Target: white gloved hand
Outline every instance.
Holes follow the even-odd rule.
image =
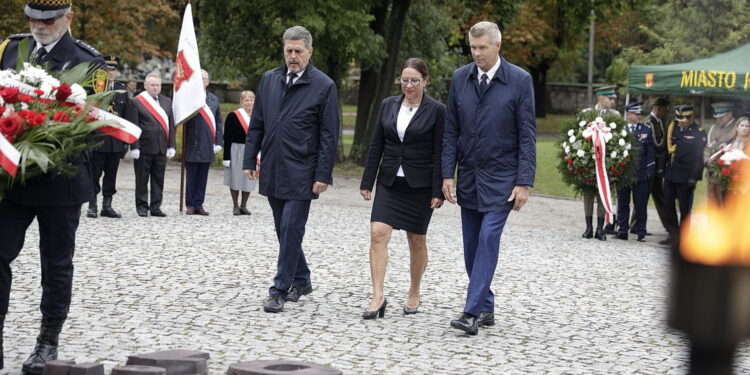
[[[224,167],[230,167],[230,160],[223,160],[222,164],[223,164]]]
[[[166,156],[168,159],[172,159],[175,155],[176,154],[176,150],[173,148],[168,148],[166,152]]]
[[[140,158],[140,150],[138,149],[132,149],[131,152],[132,157],[136,160]]]
[[[222,149],[222,146],[218,145],[214,145],[213,148],[213,150],[214,154],[218,154]]]

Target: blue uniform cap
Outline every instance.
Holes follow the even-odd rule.
[[[624,110],[627,112],[638,114],[642,114],[643,110],[643,103],[639,101],[640,102],[636,102],[628,104],[624,106]]]

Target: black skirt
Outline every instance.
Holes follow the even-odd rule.
[[[431,198],[431,187],[417,188],[410,188],[405,177],[396,177],[392,185],[388,188],[378,182],[371,215],[371,222],[381,222],[389,225],[396,229],[400,229],[417,234],[425,235],[434,209],[430,208]]]

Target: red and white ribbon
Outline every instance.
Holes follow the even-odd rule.
[[[114,122],[120,126],[107,125],[99,127],[102,132],[122,141],[126,143],[131,144],[137,140],[138,140],[141,134],[141,128],[131,122],[113,114],[96,107],[91,107],[89,114],[90,115],[98,120],[112,122]]]
[[[733,144],[723,144],[717,152],[711,155],[709,159],[709,163],[720,157],[725,153],[730,152],[734,150]]]
[[[206,123],[210,130],[212,134],[214,139],[214,143],[216,143],[216,128],[215,124],[216,124],[215,118],[211,110],[205,103],[199,112],[201,116]]]
[[[246,134],[247,134],[249,127],[250,120],[250,116],[248,114],[245,109],[241,108],[234,111],[234,112],[238,119]]]
[[[159,123],[164,131],[166,136],[167,144],[169,144],[169,119],[166,113],[162,107],[154,99],[154,98],[145,91],[135,97]]]
[[[596,176],[598,192],[600,197],[600,201],[603,205],[605,210],[605,221],[611,225],[613,222],[613,210],[611,198],[611,190],[607,174],[606,161],[606,136],[608,131],[593,123],[590,128],[592,135],[585,139],[593,141],[594,156]]]
[[[18,165],[20,161],[21,154],[4,136],[0,136],[0,166],[8,172],[12,177],[16,177]]]

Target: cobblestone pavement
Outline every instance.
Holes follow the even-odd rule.
[[[313,274],[314,292],[297,303],[287,303],[282,314],[265,314],[261,306],[275,271],[277,245],[270,209],[265,198],[253,193],[250,203],[251,216],[232,216],[228,189],[221,184],[222,170],[211,170],[205,208],[212,214],[206,218],[178,213],[179,171],[177,163],[169,163],[164,207],[168,218],[139,218],[134,210],[133,163],[122,163],[114,205],[124,216],[122,220],[81,218],[76,252],[73,303],[61,337],[60,358],[103,362],[108,373],[113,366],[124,363],[128,354],[180,348],[210,352],[210,374],[223,374],[232,362],[260,359],[299,359],[330,365],[350,374],[676,374],[686,372],[686,340],[665,326],[668,262],[666,250],[654,244],[665,236],[657,229],[655,212],[650,212],[652,235],[647,243],[610,239],[605,242],[580,239],[583,221],[580,201],[533,196],[521,213],[512,213],[502,239],[501,256],[495,278],[497,324],[471,337],[449,328],[449,321],[461,313],[467,281],[463,265],[458,207],[447,205],[435,212],[428,235],[430,262],[424,279],[420,314],[407,316],[400,313],[408,287],[408,250],[404,233],[395,231],[390,246],[390,262],[385,281],[389,306],[384,319],[364,322],[359,316],[369,301],[368,233],[370,205],[358,195],[358,179],[336,178],[334,186],[312,205],[304,246]],[[31,224],[25,248],[13,265],[14,279],[10,310],[5,325],[5,367],[15,374],[33,347],[39,321],[40,278],[37,225]],[[747,344],[738,352],[738,373],[750,373],[750,356]]]

